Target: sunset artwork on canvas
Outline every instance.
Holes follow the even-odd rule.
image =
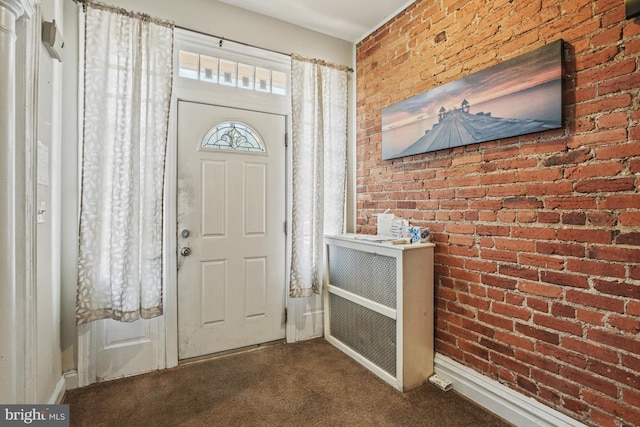
[[[433,151],[558,128],[562,126],[562,39],[535,50],[503,62],[484,70],[438,87],[383,109],[382,116],[382,158],[386,160]]]

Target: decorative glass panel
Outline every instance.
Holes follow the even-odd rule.
[[[209,83],[214,83],[278,95],[287,95],[287,73],[229,60],[203,55],[188,51],[179,50],[179,77],[203,81]]]
[[[265,147],[263,142],[259,135],[251,128],[245,124],[238,122],[222,122],[211,128],[204,137],[202,147],[206,149],[259,152],[266,152]]]
[[[219,80],[220,84],[232,86],[236,86],[237,64],[236,62],[220,59],[220,78]]]
[[[238,87],[249,89],[253,89],[254,81],[254,66],[249,65],[240,63],[238,65]]]
[[[192,79],[198,79],[199,55],[191,52],[179,50],[179,76]]]
[[[255,90],[262,92],[271,92],[271,70],[263,68],[257,67],[256,66],[255,86]]]
[[[282,72],[276,71],[274,70],[272,73],[272,94],[284,95],[286,94],[287,78],[287,74]]]
[[[200,58],[200,80],[213,83],[218,83],[218,58],[201,55]]]

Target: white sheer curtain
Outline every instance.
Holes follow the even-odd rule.
[[[97,3],[85,2],[84,112],[78,282],[76,312],[77,323],[82,324],[106,317],[128,322],[162,315],[163,199],[165,159],[173,65],[173,24]]]
[[[292,60],[292,125],[293,129],[292,148],[293,175],[292,256],[290,279],[290,297],[307,297],[319,292],[322,282],[323,238],[324,234],[335,234],[344,232],[346,172],[348,88],[349,72],[345,67],[337,67],[320,61],[303,58],[293,55]]]

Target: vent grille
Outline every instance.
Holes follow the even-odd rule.
[[[396,324],[395,320],[363,307],[334,294],[329,294],[329,305],[330,312],[329,321],[330,335],[337,339],[391,375],[396,377]]]
[[[329,284],[396,310],[396,259],[392,257],[370,253],[343,247],[328,245]]]

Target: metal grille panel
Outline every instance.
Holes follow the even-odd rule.
[[[391,308],[396,309],[396,259],[392,257],[370,253],[339,246],[328,245],[329,284]]]
[[[361,355],[393,376],[396,377],[396,324],[395,320],[368,309],[336,295],[329,294],[330,315],[329,319],[330,335],[337,339]]]

